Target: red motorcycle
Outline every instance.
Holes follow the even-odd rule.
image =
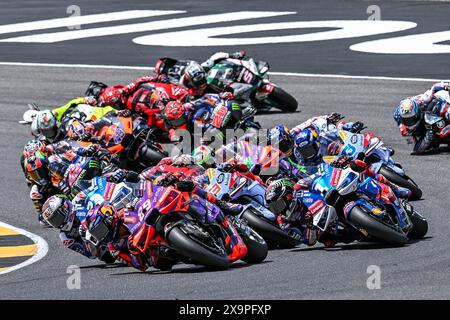
[[[254,231],[237,218],[224,216],[219,208],[206,200],[191,193],[180,191],[172,187],[162,187],[147,181],[144,190],[143,195],[131,211],[127,211],[124,216],[124,220],[130,230],[136,230],[136,223],[145,222],[146,232],[136,237],[133,246],[137,248],[148,257],[153,256],[158,252],[165,252],[165,258],[169,259],[165,269],[170,269],[172,265],[179,261],[204,265],[220,269],[227,269],[234,261],[241,260],[251,263],[257,263],[263,261],[267,255],[267,246],[264,240]]]

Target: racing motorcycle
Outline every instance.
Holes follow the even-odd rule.
[[[242,212],[238,217],[245,221],[248,225],[264,238],[270,247],[282,247],[284,248],[293,247],[299,243],[291,237],[279,227],[276,215],[268,209],[265,199],[265,185],[260,181],[253,179],[238,171],[234,170],[228,172],[212,168],[210,168],[205,171],[209,178],[209,183],[206,187],[205,190],[211,193],[221,200],[243,204],[244,208]]]
[[[222,162],[230,164],[245,164],[249,170],[257,166],[260,168],[258,174],[263,181],[265,181],[274,176],[284,176],[295,180],[304,175],[307,170],[305,166],[299,165],[295,163],[283,156],[280,150],[269,144],[258,144],[257,137],[251,131],[237,140],[224,145],[217,150],[214,150],[207,146],[200,146],[194,149],[193,154],[194,159],[200,164],[204,166],[208,166],[215,162],[221,163]]]
[[[258,63],[252,58],[240,59],[234,59],[228,58],[221,61],[215,65],[208,71],[207,80],[209,87],[218,92],[226,91],[226,87],[231,83],[231,87],[234,91],[236,98],[250,99],[257,109],[269,109],[273,107],[281,110],[285,112],[296,112],[298,105],[296,99],[284,90],[268,80],[268,72],[269,68],[268,64]],[[160,58],[156,63],[154,71],[159,74],[166,74],[173,79],[179,80],[182,71],[189,62],[176,60],[171,58]]]
[[[397,199],[391,202],[393,190],[386,185],[381,184],[369,177],[364,176],[360,177],[360,173],[366,168],[367,164],[360,160],[354,160],[349,167],[343,169],[333,167],[328,164],[334,157],[329,158],[319,166],[319,173],[313,180],[311,184],[311,192],[304,192],[303,201],[313,216],[313,224],[323,231],[327,230],[336,220],[343,225],[349,225],[367,237],[395,245],[404,245],[410,239],[418,239],[424,237],[428,230],[428,222],[406,201]],[[337,217],[333,217],[333,212],[325,204],[334,207]]]
[[[76,146],[87,147],[93,142],[99,144],[101,148],[108,150],[110,153],[116,155],[115,159],[120,168],[124,168],[139,172],[146,168],[157,164],[162,158],[167,157],[168,153],[163,148],[160,144],[153,142],[151,129],[143,118],[139,117],[134,118],[130,117],[117,117],[103,117],[92,122],[93,133],[83,140],[70,140],[71,144]],[[76,123],[72,123],[72,127],[76,127]]]
[[[187,192],[180,191],[172,187],[164,187],[156,185],[149,181],[143,181],[138,184],[122,183],[118,184],[107,182],[104,178],[96,177],[90,187],[84,191],[83,199],[77,207],[77,217],[84,222],[88,210],[96,205],[109,202],[119,211],[125,208],[124,220],[128,228],[132,232],[138,224],[145,223],[151,228],[147,228],[147,234],[142,237],[148,240],[136,247],[150,258],[151,253],[165,251],[165,256],[169,256],[172,262],[166,266],[169,270],[176,262],[194,263],[208,266],[219,269],[226,269],[235,261],[242,260],[248,263],[258,263],[264,260],[267,255],[267,246],[263,238],[239,219],[234,217],[226,217],[218,207],[202,198]],[[88,239],[92,240],[87,232]]]
[[[245,131],[251,128],[257,130],[262,129],[259,123],[254,121],[254,116],[257,110],[250,106],[248,106],[242,109],[241,105],[237,103],[233,100],[220,98],[218,94],[208,94],[194,102],[195,111],[191,121],[192,128],[196,126],[203,129],[215,129],[219,130],[228,129],[242,129]]]
[[[446,121],[444,117],[450,118],[449,114],[450,110],[449,106],[450,104],[450,95],[448,91],[442,90],[438,92],[434,96],[438,103],[435,107],[439,108],[438,110],[440,115],[439,116],[435,113],[430,112],[426,111],[424,115],[425,127],[428,130],[432,130],[437,133],[441,132],[441,131],[446,125]],[[450,138],[445,139],[441,138],[437,134],[438,140],[438,144],[446,144],[450,147]]]
[[[343,143],[343,147],[339,150],[339,155],[347,155],[355,159],[360,153],[364,153],[365,157],[364,161],[370,164],[374,172],[382,174],[386,178],[393,183],[399,186],[411,190],[411,200],[419,200],[422,196],[422,191],[415,181],[408,176],[407,176],[402,166],[393,160],[391,149],[387,148],[381,140],[381,139],[370,133],[358,134],[343,130],[338,130],[338,137]]]

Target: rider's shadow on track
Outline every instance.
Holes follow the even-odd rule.
[[[141,271],[134,271],[122,273],[114,273],[110,275],[116,276],[120,276],[134,274],[153,275],[176,274],[183,274],[198,273],[209,272],[207,273],[216,272],[230,272],[236,270],[253,266],[253,264],[248,264],[244,262],[238,262],[231,265],[229,269],[223,270],[219,270],[204,266],[196,265],[185,265],[185,267],[175,268],[171,270],[165,271],[154,269],[153,268],[143,272]],[[274,262],[270,260],[267,260],[257,264],[259,265]]]
[[[417,157],[431,156],[436,155],[450,155],[450,146],[440,146],[437,151],[427,152],[423,154],[415,155],[413,156]]]
[[[335,251],[358,250],[365,250],[394,249],[408,247],[419,242],[428,241],[433,237],[429,236],[421,239],[408,241],[408,243],[402,246],[388,244],[376,242],[359,242],[344,244],[337,245],[331,248],[326,248],[322,246],[318,247],[310,247],[296,248],[289,251],[291,252],[302,252],[322,250],[325,251]]]

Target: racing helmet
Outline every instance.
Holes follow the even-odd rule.
[[[327,148],[327,155],[331,156],[335,156],[339,155],[344,143],[338,140],[330,143]]]
[[[38,139],[34,139],[27,142],[24,147],[23,152],[24,157],[27,158],[33,155],[38,151],[44,152],[45,150],[45,145],[42,140]]]
[[[294,184],[292,180],[286,178],[282,178],[271,182],[266,190],[265,195],[265,199],[271,211],[281,215],[285,214],[290,207],[291,203],[294,198]]]
[[[70,161],[63,156],[62,155],[58,155],[54,154],[56,155],[51,155],[48,159],[48,170],[50,174],[52,182],[54,186],[58,186],[59,183],[64,180],[64,179],[66,172],[70,165]]]
[[[400,102],[400,115],[401,123],[406,126],[409,130],[413,130],[414,129],[419,125],[420,121],[420,108],[418,103],[413,99],[406,99]]]
[[[97,100],[103,91],[105,89],[108,87],[107,85],[101,82],[93,81],[91,81],[85,93],[85,96],[91,96],[96,98]]]
[[[191,61],[186,67],[184,70],[184,83],[187,87],[192,88],[197,88],[203,90],[206,88],[207,84],[207,75],[205,71],[202,66],[198,63],[194,61]]]
[[[73,138],[78,138],[80,137],[87,132],[86,127],[80,120],[76,119],[70,119],[67,123],[66,127],[67,135],[68,137]]]
[[[165,106],[161,108],[161,114],[163,118],[166,123],[167,124],[172,127],[178,127],[186,123],[187,122],[187,118],[185,113],[186,109],[185,108],[180,102],[176,101],[169,101]]]
[[[214,163],[214,152],[212,148],[208,146],[204,145],[198,146],[200,147],[195,148],[192,155],[196,163],[204,167],[208,167]]]
[[[296,155],[297,155],[304,159],[310,159],[318,155],[319,149],[319,143],[317,139],[317,133],[313,130],[308,128],[303,130],[298,134],[296,135],[295,139],[295,143]]]
[[[48,181],[48,173],[47,169],[46,164],[47,157],[44,152],[40,151],[36,151],[35,153],[30,154],[24,158],[23,166],[31,180],[38,184],[45,185]]]
[[[292,135],[290,134],[289,129],[285,126],[280,124],[271,129],[267,132],[267,137],[268,143],[274,142],[278,142],[278,149],[286,155],[289,156],[293,153],[292,152],[294,145],[294,140]]]
[[[31,126],[31,131],[34,136],[42,135],[46,137],[47,139],[51,140],[55,138],[57,134],[58,129],[57,120],[54,114],[49,110],[43,110],[36,115],[33,119]]]
[[[74,220],[75,216],[75,212],[71,203],[66,196],[62,195],[55,195],[47,199],[42,208],[42,214],[44,219],[53,227],[59,229],[63,231],[70,231],[73,225]]]
[[[94,206],[90,211],[89,209],[86,219],[87,225],[87,229],[93,238],[98,242],[102,242],[107,241],[112,237],[113,237],[117,228],[119,219],[117,213],[116,209],[111,204],[106,203]]]
[[[119,109],[123,106],[125,105],[126,101],[125,94],[124,96],[123,90],[124,86],[120,85],[114,85],[104,89],[100,94],[98,100],[98,105],[101,106],[110,106],[114,108]]]

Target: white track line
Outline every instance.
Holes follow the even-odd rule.
[[[48,245],[46,241],[42,238],[25,230],[7,224],[0,221],[0,226],[11,229],[31,239],[35,243],[37,247],[37,251],[32,257],[25,261],[21,263],[8,268],[0,273],[0,275],[8,273],[19,269],[29,265],[36,262],[41,259],[47,254],[48,250]]]
[[[269,72],[270,75],[288,76],[297,77],[307,77],[330,78],[358,79],[377,80],[404,81],[429,82],[436,82],[444,79],[411,78],[397,77],[371,76],[343,75],[335,74],[289,73],[291,72]],[[0,62],[0,67],[1,65],[8,66],[22,66],[45,67],[74,68],[108,69],[135,70],[153,70],[153,67],[133,66],[102,65],[78,64],[63,64],[41,63],[8,62]]]

